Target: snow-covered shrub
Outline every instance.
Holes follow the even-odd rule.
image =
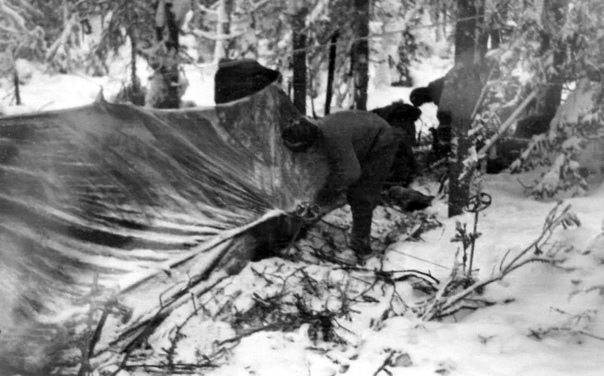
[[[578,83],[577,88],[567,97],[565,102],[559,109],[551,124],[550,131],[546,134],[534,137],[526,150],[512,166],[513,171],[543,166],[548,167],[533,187],[532,194],[537,198],[551,197],[562,191],[571,193],[573,196],[585,194],[589,187],[586,179],[589,174],[599,174],[604,164],[600,155],[602,142],[604,138],[604,107],[600,104],[598,99],[602,94],[602,88],[585,79]]]
[[[514,252],[510,249],[502,258],[497,268],[494,268],[491,276],[484,280],[478,281],[468,278],[469,274],[465,267],[465,259],[460,262],[456,257],[449,277],[438,286],[438,288],[419,310],[421,318],[425,320],[432,320],[451,315],[462,309],[476,309],[490,304],[488,300],[482,298],[481,296],[485,287],[494,282],[502,280],[512,272],[528,264],[538,262],[556,265],[563,260],[559,255],[559,248],[552,246],[549,242],[555,230],[561,227],[565,229],[571,226],[580,226],[581,222],[575,213],[570,211],[570,205],[564,205],[560,200],[550,212],[546,218],[541,234],[528,246],[519,251]],[[465,249],[469,247],[472,241],[476,239],[478,233],[474,230],[471,234],[458,221],[456,237],[451,240],[455,242],[462,242]]]

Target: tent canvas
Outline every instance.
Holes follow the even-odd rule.
[[[149,306],[132,307],[129,323],[134,323],[165,304],[160,298],[169,284],[175,287],[168,300],[175,301],[194,284],[211,279],[212,273],[237,273],[252,256],[249,250],[255,240],[247,236],[258,224],[288,215],[298,203],[310,200],[324,181],[328,169],[321,152],[292,153],[283,146],[280,135],[281,127],[298,114],[286,95],[273,84],[252,96],[213,108],[161,111],[99,101],[91,105],[73,109],[0,118],[0,271],[3,276],[0,287],[4,302],[0,310],[0,364],[10,364],[18,369],[38,369],[52,363],[57,351],[70,343],[70,337],[80,330],[91,302],[103,294],[116,296],[128,306],[128,296],[144,297]]]

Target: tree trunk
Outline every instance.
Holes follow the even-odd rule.
[[[327,83],[325,104],[324,115],[326,116],[330,114],[330,110],[333,93],[333,84],[335,72],[335,68],[337,47],[337,41],[339,37],[339,31],[336,31],[331,37],[329,53],[329,57],[328,74]]]
[[[448,75],[439,111],[448,112],[451,120],[451,162],[449,170],[449,217],[461,214],[468,201],[473,168],[466,168],[463,162],[469,155],[469,151],[472,146],[472,140],[469,135],[472,124],[472,114],[479,98],[483,87],[480,67],[484,58],[483,37],[479,34],[483,29],[479,26],[476,18],[484,7],[484,0],[458,0],[458,21],[456,25],[455,40],[455,67],[453,73]]]
[[[19,75],[16,67],[15,65],[13,72],[13,83],[14,85],[15,103],[18,107],[19,106],[23,103],[21,101],[20,90]]]
[[[127,32],[131,45],[131,82],[130,99],[133,104],[141,106],[144,105],[145,100],[141,88],[140,81],[137,75],[137,41],[132,28],[128,28]]]
[[[499,2],[495,7],[495,14],[490,15],[488,23],[488,31],[491,44],[490,45],[490,49],[497,49],[501,46],[502,34],[503,28],[507,21],[508,6],[508,2]]]
[[[179,57],[179,24],[172,9],[172,4],[164,0],[159,0],[156,10],[156,25],[157,44],[163,44],[165,48],[159,48],[157,58],[158,62],[152,77],[149,83],[149,87],[145,101],[147,106],[156,108],[171,109],[179,108],[181,92],[180,84]]]
[[[567,0],[544,0],[543,14],[544,32],[542,38],[541,53],[545,55],[551,52],[553,56],[552,63],[552,73],[547,75],[547,85],[537,102],[537,113],[541,115],[553,118],[561,102],[561,97],[564,81],[564,77],[561,71],[561,67],[565,60],[565,56],[563,42],[558,40],[553,40],[553,35],[557,34],[563,25],[565,17],[565,10],[567,6]]]
[[[482,63],[483,59],[486,54],[488,50],[489,34],[486,29],[485,8],[484,0],[479,0],[474,3],[476,10],[476,16],[474,33],[476,42],[478,40],[474,61],[476,63]]]
[[[461,214],[468,201],[474,167],[466,167],[464,163],[474,142],[469,135],[473,122],[472,115],[483,88],[483,82],[480,69],[477,69],[476,65],[458,65],[448,77],[441,102],[442,111],[451,113],[451,157],[449,171],[449,206],[448,213],[449,217]]]
[[[220,0],[217,12],[218,18],[217,29],[217,33],[219,37],[215,45],[215,62],[217,62],[224,58],[229,58],[230,46],[230,40],[225,38],[230,34],[231,15],[233,8],[233,0]]]
[[[433,22],[435,25],[435,41],[439,43],[442,38],[442,32],[440,24],[440,19],[441,5],[439,0],[436,0],[432,6],[433,8]]]
[[[369,35],[369,0],[354,0],[354,4],[356,15],[355,23],[356,29],[356,40],[352,47],[352,52],[354,64],[353,70],[354,88],[354,108],[358,110],[367,110],[367,95],[369,76],[368,68],[369,56],[369,43],[368,39]]]
[[[306,74],[307,69],[306,62],[306,34],[304,33],[305,19],[308,10],[303,6],[303,2],[296,0],[289,0],[289,11],[291,18],[293,37],[293,54],[292,58],[293,66],[293,102],[296,107],[302,114],[306,114],[306,93],[307,89]]]
[[[446,2],[443,2],[442,7],[442,28],[443,38],[446,39],[447,37],[447,6]]]
[[[498,27],[497,29],[493,29],[489,30],[489,35],[491,43],[490,48],[493,49],[497,49],[500,47],[501,43],[501,31]]]
[[[479,7],[475,6],[475,3],[484,3],[484,0],[477,0],[476,2],[472,0],[458,0],[457,4],[458,12],[457,16],[458,20],[456,24],[455,37],[455,65],[461,64],[470,65],[477,62],[475,58],[480,50],[476,45],[476,41],[482,41],[477,37],[478,25],[476,17],[479,16],[479,10],[485,6]]]

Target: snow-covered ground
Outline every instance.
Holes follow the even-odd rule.
[[[601,291],[604,283],[604,247],[601,224],[604,217],[604,187],[598,187],[588,197],[565,200],[582,221],[582,226],[558,230],[543,251],[556,248],[564,262],[556,267],[542,263],[529,264],[512,273],[502,281],[489,285],[482,294],[485,299],[492,301],[494,305],[455,315],[440,322],[423,322],[409,313],[384,319],[382,314],[389,304],[392,290],[375,288],[378,301],[354,304],[349,319],[339,319],[339,334],[346,338],[346,344],[334,344],[311,340],[307,325],[295,332],[263,331],[242,339],[229,356],[227,364],[205,374],[216,376],[249,375],[427,375],[431,374],[470,375],[602,375],[604,359],[599,356],[604,349],[604,327],[600,310],[603,303]],[[493,196],[493,205],[480,214],[478,228],[482,235],[477,241],[475,264],[479,281],[487,279],[496,269],[507,251],[516,252],[530,244],[541,232],[545,218],[556,202],[537,202],[524,196],[522,188],[514,176],[502,174],[485,178],[485,191]],[[447,220],[445,203],[439,201],[429,210],[436,214],[444,226],[424,234],[419,242],[402,241],[390,246],[385,253],[384,270],[415,270],[430,273],[443,282],[451,272],[459,243],[450,243],[455,231],[455,220],[472,225],[474,215],[468,214]],[[272,270],[280,262],[270,259],[252,264],[234,280],[240,290],[255,290],[269,297],[270,287],[263,291],[251,270]],[[406,282],[398,282],[397,290],[410,306],[417,299]],[[233,337],[233,333],[224,328],[223,334],[207,333],[209,337],[221,339]],[[378,267],[377,261],[372,259],[366,268]],[[197,338],[202,329],[194,333],[188,332],[187,336]],[[390,356],[385,371],[377,372]],[[317,268],[315,278],[326,271]]]
[[[594,186],[587,197],[566,199],[582,222],[582,227],[558,228],[544,251],[556,246],[565,261],[557,267],[541,263],[529,264],[512,273],[502,281],[488,285],[482,295],[494,305],[454,316],[442,321],[422,321],[410,314],[383,318],[379,317],[389,305],[392,290],[374,294],[378,301],[353,304],[349,319],[337,319],[346,342],[341,344],[311,340],[306,324],[295,332],[262,331],[243,338],[215,368],[209,368],[202,374],[218,376],[259,375],[323,376],[328,375],[446,375],[509,376],[604,375],[604,324],[602,311],[604,284],[604,243],[602,239],[604,212],[604,186]],[[509,250],[516,252],[530,244],[541,232],[545,218],[556,202],[540,202],[524,195],[519,179],[526,183],[533,181],[533,174],[513,175],[505,174],[484,177],[484,191],[493,196],[493,204],[479,215],[478,231],[483,235],[477,240],[475,264],[479,281],[488,278]],[[423,234],[421,242],[401,241],[391,245],[385,253],[384,270],[416,270],[428,273],[442,281],[448,277],[454,264],[459,243],[450,242],[455,233],[455,221],[473,225],[473,215],[467,214],[451,219],[446,218],[447,204],[438,199],[428,211],[435,214],[443,226]],[[21,87],[24,104],[35,110],[65,108],[92,103],[102,86],[106,94],[119,89],[119,80],[68,75],[49,76],[38,71],[29,83]],[[233,336],[232,328],[225,324],[204,321],[187,329],[179,356],[188,363],[203,359],[203,349],[212,345],[210,339],[224,339]],[[190,86],[185,98],[199,105],[212,105],[212,66],[186,68]],[[412,67],[418,87],[440,76],[451,66],[446,59],[434,58]],[[382,106],[401,99],[407,101],[411,88],[371,88],[368,108]],[[278,260],[268,259],[249,265],[233,282],[241,289],[258,287],[258,277],[250,271],[273,267]],[[403,298],[415,301],[422,298],[405,281],[396,284]],[[425,104],[422,122],[426,127],[435,124],[435,108]],[[324,265],[315,269],[317,278],[332,266]],[[436,187],[431,185],[417,188],[435,194]],[[7,98],[4,85],[0,98]],[[367,267],[375,267],[377,260],[372,260]]]

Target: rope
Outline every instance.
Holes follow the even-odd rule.
[[[446,267],[444,266],[425,259],[423,259],[419,257],[411,255],[401,251],[391,250],[389,251],[400,254],[417,260],[418,260],[446,270],[452,270],[452,268]]]
[[[437,22],[425,25],[418,25],[410,27],[405,27],[386,32],[375,34],[365,37],[352,38],[351,40],[341,41],[336,44],[346,45],[362,40],[368,40],[377,39],[407,31],[426,29],[444,25],[444,22]],[[295,53],[302,52],[307,52],[329,47],[333,44],[329,41],[328,42],[307,47],[289,50],[287,53],[279,54],[260,55],[256,57],[258,58],[288,57]],[[192,63],[193,67],[183,69],[187,71],[209,69],[214,69],[218,67],[219,63],[214,62],[212,63],[208,63],[201,66],[195,63]],[[467,17],[456,20],[456,22],[462,22],[471,20],[475,20],[485,17],[484,16],[477,16]],[[226,62],[220,63],[224,66],[234,65],[238,63],[234,61],[235,62]]]

